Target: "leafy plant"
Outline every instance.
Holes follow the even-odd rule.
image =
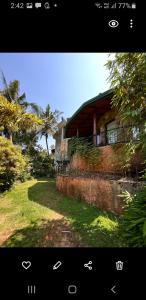
[[[26,164],[25,160],[22,155],[20,148],[18,146],[14,146],[11,141],[3,137],[0,137],[0,190],[3,191],[10,188],[16,179],[18,179],[21,174],[25,169]]]
[[[113,107],[117,109],[121,119],[125,122],[137,124],[143,124],[145,121],[146,105],[146,88],[145,84],[146,80],[146,53],[116,53],[114,59],[110,60],[106,63],[106,67],[110,72],[109,80],[113,89],[114,87],[114,95],[112,101]]]
[[[53,160],[51,158],[48,154],[46,150],[41,149],[41,147],[37,147],[39,148],[31,148],[29,152],[29,156],[31,165],[31,174],[36,177],[50,176],[54,176]]]
[[[130,142],[125,147],[125,160],[125,167],[129,167],[129,163],[132,157],[134,156],[136,148],[141,149],[139,154],[146,157],[146,120],[145,122],[146,109],[146,53],[116,53],[113,59],[109,59],[106,66],[110,73],[109,75],[109,79],[111,86],[114,90],[114,94],[112,100],[112,104],[113,108],[117,111],[117,116],[121,121],[123,125],[127,124],[131,126],[137,130],[139,138],[137,141],[137,146],[133,141],[133,134],[127,133],[130,138]]]
[[[70,150],[70,154],[73,155],[75,153],[76,153],[82,158],[86,160],[89,164],[93,165],[97,164],[97,163],[99,159],[100,153],[96,146],[93,144],[87,141],[87,139],[83,138],[79,138],[76,137],[72,138],[69,144],[70,146],[69,145]]]
[[[120,227],[123,239],[127,241],[127,245],[133,247],[142,247],[146,246],[146,185],[145,187],[134,195],[132,196],[127,192],[123,193],[123,199],[125,199],[125,206],[124,213],[122,218]]]
[[[25,128],[25,130],[32,128],[31,129],[38,127],[38,125],[42,125],[43,123],[44,122],[40,119],[34,114],[26,113],[22,107],[18,104],[12,103],[8,101],[5,97],[1,96],[0,97],[0,125],[4,127],[4,133],[6,137],[12,140],[12,135],[13,133]]]

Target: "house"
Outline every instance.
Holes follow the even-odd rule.
[[[132,125],[131,126],[131,130],[127,131],[127,127],[123,127],[121,120],[117,116],[117,112],[112,108],[111,101],[113,94],[113,90],[108,90],[107,92],[101,93],[97,96],[85,102],[74,114],[66,125],[65,137],[70,138],[75,136],[80,137],[85,137],[93,142],[97,146],[101,146],[119,143],[124,143],[129,141],[131,137],[131,133],[133,135],[133,139],[137,140],[139,135],[139,129]],[[130,130],[130,125],[128,127]]]
[[[129,192],[136,191],[133,189],[139,189],[140,183],[126,179],[125,175],[132,176],[140,170],[144,160],[137,152],[133,155],[131,160],[127,163],[127,157],[129,154],[125,152],[125,145],[132,140],[136,143],[139,139],[140,131],[140,126],[136,126],[132,123],[125,127],[120,119],[116,110],[112,106],[113,90],[109,90],[83,103],[80,107],[67,122],[63,122],[56,136],[61,135],[63,144],[67,141],[66,152],[68,159],[70,159],[69,172],[65,176],[61,174],[57,176],[56,183],[57,189],[66,195],[81,199],[102,209],[113,211],[121,214],[123,205],[119,194],[123,191],[128,190]],[[89,163],[88,159],[81,157],[78,153],[74,153],[70,158],[68,148],[73,137],[82,138],[93,144],[99,153],[99,158],[93,164]],[[61,146],[60,142],[56,142],[56,149],[61,152]],[[61,133],[63,127],[63,135]]]
[[[72,157],[71,166],[73,169],[76,168],[80,170],[103,172],[108,172],[119,173],[123,170],[122,167],[122,152],[123,146],[127,143],[132,140],[136,142],[139,141],[140,127],[134,126],[134,124],[129,124],[128,126],[124,126],[119,118],[117,113],[115,109],[113,109],[112,104],[113,90],[111,89],[89,100],[82,104],[80,108],[76,111],[66,124],[65,129],[65,133],[64,138],[80,137],[84,137],[88,141],[93,143],[99,150],[101,154],[100,159],[96,166],[90,166],[84,161],[77,157],[76,156]],[[140,166],[141,162],[139,156],[134,156],[132,163],[132,168],[134,169]],[[124,166],[124,160],[123,163]]]

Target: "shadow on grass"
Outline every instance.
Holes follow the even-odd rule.
[[[80,243],[80,238],[78,235],[64,219],[59,219],[61,220],[55,220],[51,221],[41,220],[41,225],[40,222],[31,222],[31,224],[25,228],[17,230],[3,243],[2,247],[78,247],[82,246],[81,241]]]
[[[119,237],[118,228],[118,218],[111,213],[104,212],[97,208],[89,205],[79,200],[62,195],[60,192],[56,191],[55,180],[51,179],[38,179],[38,182],[28,189],[28,197],[30,201],[33,201],[62,215],[62,219],[47,222],[43,220],[40,224],[36,223],[30,226],[15,232],[7,241],[3,246],[14,247],[55,247],[61,246],[66,247],[77,247],[81,246],[90,247],[121,247],[123,246]],[[64,235],[62,228],[66,231],[70,231],[71,232]]]

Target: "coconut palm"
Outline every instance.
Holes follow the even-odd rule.
[[[43,125],[40,132],[41,137],[44,136],[45,138],[47,151],[49,156],[49,154],[48,139],[49,135],[53,135],[56,131],[58,129],[57,126],[59,118],[62,113],[57,110],[56,110],[53,112],[51,111],[50,106],[48,103],[45,110],[42,110],[41,115],[42,121],[43,119]]]
[[[25,127],[25,130],[29,130],[29,129],[33,130],[37,128],[43,124],[43,121],[34,114],[29,113],[25,112],[23,108],[18,104],[14,103],[8,101],[7,98],[1,95],[0,96],[0,127],[4,127],[1,129],[3,130],[6,137],[12,141],[12,137],[13,133],[23,130]]]
[[[26,100],[26,95],[24,92],[21,96],[20,93],[20,83],[18,80],[14,80],[12,81],[8,84],[4,74],[1,70],[1,75],[3,86],[4,84],[4,90],[3,88],[0,92],[0,95],[4,97],[9,103],[14,104],[20,106],[23,110],[25,112],[29,111],[31,113],[35,113],[38,117],[39,113],[40,115],[41,109],[36,103],[31,103]],[[3,131],[3,133],[6,137],[11,139],[12,141],[12,133],[9,129],[8,131],[8,127],[4,126]],[[13,133],[15,137],[15,130]],[[18,134],[19,137],[19,131],[17,134]],[[26,129],[22,131],[26,131]],[[19,139],[18,137],[17,142]]]
[[[33,112],[37,114],[39,114],[40,110],[40,108],[37,104],[32,102],[28,102],[26,99],[26,95],[24,92],[21,96],[20,93],[20,83],[18,80],[14,80],[7,84],[7,81],[3,72],[1,70],[1,76],[4,87],[4,89],[0,91],[0,94],[5,97],[8,101],[13,103],[18,104],[26,110],[28,108],[30,108],[31,112]]]

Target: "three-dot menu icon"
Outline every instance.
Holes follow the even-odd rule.
[[[130,19],[130,28],[133,28],[133,19]]]

